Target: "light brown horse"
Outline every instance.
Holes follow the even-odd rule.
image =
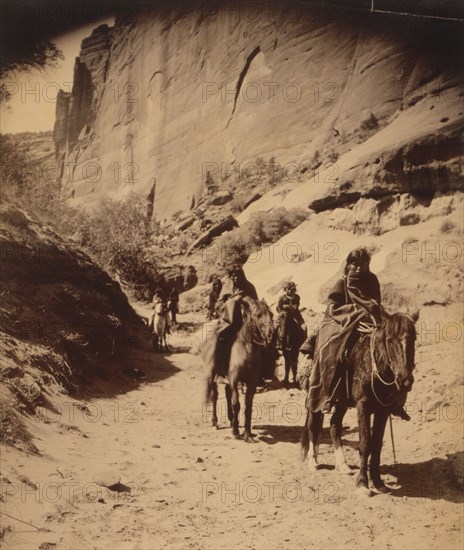
[[[159,351],[169,351],[166,338],[168,323],[168,314],[165,308],[161,302],[160,302],[155,305],[154,312],[151,317],[149,324],[152,336],[152,346],[154,351],[158,352]]]
[[[239,416],[240,406],[238,386],[239,382],[246,384],[245,403],[245,429],[243,437],[246,442],[254,442],[251,431],[252,404],[257,385],[262,377],[273,374],[275,366],[275,359],[273,314],[264,300],[258,301],[247,297],[242,299],[241,309],[244,321],[232,346],[228,373],[225,388],[228,416],[234,437],[239,439]],[[216,427],[218,423],[217,412],[218,389],[216,380],[217,370],[215,362],[215,347],[217,338],[211,338],[204,347],[202,355],[205,365],[208,369],[206,396],[207,402],[212,401],[213,405],[212,425]]]

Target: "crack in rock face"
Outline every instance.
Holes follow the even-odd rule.
[[[234,115],[236,109],[237,103],[243,83],[252,63],[255,58],[261,51],[260,46],[257,46],[249,55],[241,72],[237,81],[236,90],[234,100],[234,105],[229,119],[227,123],[226,128],[227,129]]]

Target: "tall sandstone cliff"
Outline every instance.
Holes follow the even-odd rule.
[[[292,167],[297,173],[298,185],[312,177],[318,164],[335,166],[296,201],[320,210],[344,200],[397,192],[446,191],[457,189],[461,175],[459,131],[463,124],[462,91],[458,67],[458,24],[403,18],[357,11],[321,8],[315,4],[229,4],[201,3],[195,5],[155,8],[118,17],[114,27],[100,26],[84,41],[76,63],[72,95],[60,94],[54,135],[58,158],[63,162],[62,190],[73,204],[92,205],[105,195],[120,199],[132,191],[154,197],[154,214],[163,217],[194,206],[204,191],[207,169],[216,184],[236,184],[245,164],[259,157]]]

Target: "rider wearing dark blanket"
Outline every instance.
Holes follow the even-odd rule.
[[[300,303],[300,297],[296,292],[296,284],[291,281],[285,284],[283,288],[285,293],[280,296],[276,308],[279,315],[277,322],[278,323],[277,344],[276,342],[277,349],[283,349],[286,330],[290,322],[295,321],[297,322],[303,334],[306,334],[306,327],[305,322],[299,309]]]
[[[215,353],[215,362],[218,375],[223,377],[227,376],[231,351],[232,346],[236,338],[237,334],[243,323],[241,308],[241,302],[243,298],[248,297],[257,301],[258,297],[257,292],[253,284],[247,280],[243,270],[240,266],[233,266],[228,271],[229,280],[224,286],[216,305],[217,316],[229,323],[218,335]]]
[[[336,388],[335,384],[346,370],[350,368],[346,361],[347,351],[353,348],[359,337],[358,327],[360,322],[366,322],[366,314],[370,315],[375,324],[380,324],[382,315],[380,285],[377,276],[370,271],[370,256],[365,248],[357,248],[349,253],[347,259],[343,277],[337,281],[329,294],[329,302],[319,333],[315,358],[315,364],[313,369],[308,397],[308,408],[314,411],[321,410],[328,413],[331,409]],[[401,406],[392,413],[406,420],[411,419]]]

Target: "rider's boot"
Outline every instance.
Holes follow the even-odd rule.
[[[397,406],[392,412],[393,415],[401,418],[406,421],[410,421],[411,419],[410,415],[407,413],[403,406]]]

